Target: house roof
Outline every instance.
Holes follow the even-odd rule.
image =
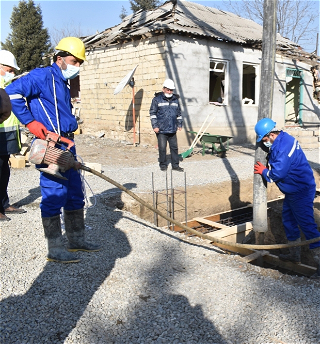
[[[183,33],[190,36],[197,37],[205,37],[227,42],[232,42],[261,48],[263,27],[249,19],[245,19],[235,14],[191,2],[178,0],[174,1],[169,1],[154,10],[146,11],[141,10],[124,18],[121,23],[100,33],[84,38],[83,40],[87,48],[92,49],[97,48],[101,48],[126,41],[130,41],[134,39],[147,37],[165,32],[170,32]],[[299,45],[277,34],[277,50],[290,57],[302,55],[309,60],[311,54],[302,51]]]

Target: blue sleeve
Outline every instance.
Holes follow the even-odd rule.
[[[156,100],[156,98],[153,98],[149,112],[150,116],[151,124],[153,129],[156,128],[158,128],[157,114],[158,110],[158,104]]]
[[[290,158],[286,152],[282,151],[278,151],[275,155],[271,161],[269,161],[269,166],[270,164],[269,170],[267,169],[264,170],[262,176],[269,182],[277,182],[283,180],[287,175],[289,171],[291,163]]]
[[[35,70],[25,76],[18,79],[6,87],[6,91],[10,97],[10,95],[17,96],[22,96],[17,99],[11,99],[12,111],[22,124],[27,124],[31,122],[35,119],[26,104],[26,100],[23,98],[36,98],[40,96],[41,91],[37,84],[38,83],[42,84],[46,83],[45,73],[40,73]],[[35,77],[37,77],[37,82],[35,82]]]

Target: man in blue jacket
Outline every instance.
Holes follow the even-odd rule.
[[[254,173],[259,174],[268,182],[275,182],[279,189],[285,196],[283,203],[282,219],[287,239],[289,243],[297,243],[301,242],[299,226],[307,240],[320,237],[314,217],[313,205],[316,189],[316,185],[313,173],[305,155],[296,139],[290,135],[280,130],[276,129],[276,123],[269,118],[265,118],[256,123],[255,130],[258,137],[256,142],[261,142],[270,149],[267,158],[269,167],[264,166],[261,162],[257,162],[254,167]],[[296,246],[289,249],[290,253],[278,255],[280,259],[300,263],[301,250],[301,246]],[[314,258],[318,265],[317,273],[313,277],[320,278],[320,241],[309,245]]]
[[[6,88],[6,92],[10,95],[13,111],[20,121],[38,138],[45,139],[48,131],[54,132],[66,138],[73,139],[73,133],[78,127],[77,122],[72,113],[72,108],[68,80],[75,78],[79,73],[80,65],[86,60],[84,43],[76,37],[66,37],[61,40],[56,47],[56,53],[53,58],[54,62],[51,66],[44,68],[37,68],[14,82]],[[64,263],[79,262],[78,258],[70,252],[79,251],[95,252],[101,249],[96,245],[91,244],[85,241],[84,208],[84,195],[82,189],[82,182],[78,171],[71,169],[65,172],[60,172],[66,180],[58,178],[50,174],[41,172],[40,183],[42,198],[40,206],[43,226],[48,245],[47,260]],[[62,238],[60,216],[61,208],[64,208],[64,216],[66,233],[68,240],[68,250],[64,247]],[[74,146],[70,150],[76,155]],[[25,98],[27,102],[26,107]]]
[[[179,167],[179,161],[177,137],[176,134],[177,130],[181,131],[182,127],[182,120],[181,111],[179,103],[179,95],[174,94],[173,91],[175,88],[174,83],[170,78],[164,81],[162,92],[155,93],[149,112],[152,126],[152,127],[157,136],[159,153],[159,163],[161,171],[167,171],[166,152],[167,142],[169,143],[171,159],[172,170],[183,172],[183,168]]]

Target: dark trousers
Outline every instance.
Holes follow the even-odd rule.
[[[8,183],[9,183],[10,174],[9,159],[10,155],[0,155],[0,213],[4,214],[4,209],[8,207],[9,207],[9,200],[7,192]]]
[[[179,167],[179,163],[178,146],[176,133],[163,134],[159,133],[155,135],[157,135],[158,142],[159,156],[159,163],[160,167],[164,167],[167,166],[166,161],[166,153],[167,141],[169,144],[171,156],[171,164],[173,168],[175,168]]]

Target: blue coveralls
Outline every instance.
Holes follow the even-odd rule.
[[[289,241],[297,240],[300,236],[299,226],[307,240],[315,238],[320,236],[314,217],[313,203],[316,189],[316,185],[312,170],[297,140],[293,137],[282,130],[275,140],[269,151],[268,158],[269,170],[265,169],[262,174],[263,178],[270,182],[275,182],[279,189],[285,196],[283,204],[282,218],[286,236]],[[320,247],[320,241],[309,245],[310,249]]]
[[[78,127],[77,122],[72,113],[72,107],[68,82],[63,76],[57,64],[53,63],[51,67],[38,68],[18,79],[6,88],[6,92],[10,95],[20,95],[26,98],[28,107],[27,107],[23,98],[11,99],[12,106],[12,110],[21,123],[26,125],[34,120],[40,122],[46,127],[48,131],[58,131],[58,125],[56,115],[53,82],[54,77],[56,95],[61,134],[63,135],[74,132]],[[84,206],[84,195],[82,189],[82,183],[78,171],[71,169],[61,174],[67,178],[67,180],[60,179],[45,173],[41,172],[40,177],[40,184],[42,196],[40,207],[42,217],[52,217],[60,214],[62,206],[67,211],[82,209]],[[51,120],[51,124],[38,99],[39,97]],[[71,150],[75,155],[76,153],[74,146]]]

